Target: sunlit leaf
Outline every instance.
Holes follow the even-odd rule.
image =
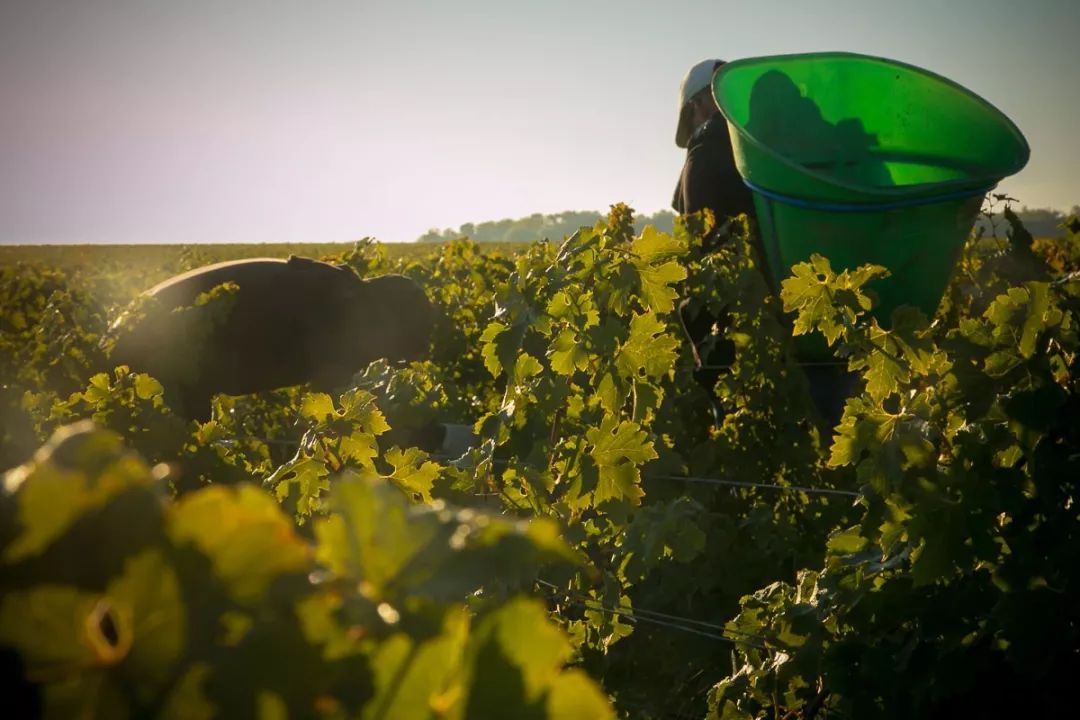
[[[241,486],[237,488],[210,487],[181,498],[170,512],[168,529],[170,537],[179,545],[192,545],[209,558],[216,574],[238,602],[251,603],[259,601],[272,581],[281,574],[304,571],[308,567],[309,553],[307,546],[296,534],[292,523],[268,494],[253,486]]]

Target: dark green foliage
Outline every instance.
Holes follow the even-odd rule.
[[[885,328],[874,319],[868,282],[885,270],[869,266],[838,273],[824,257],[796,267],[776,298],[758,270],[747,225],[732,222],[711,254],[701,248],[713,219],[686,217],[668,233],[640,227],[622,205],[558,243],[537,243],[507,255],[464,240],[403,257],[365,240],[335,258],[365,276],[397,271],[420,281],[442,312],[430,361],[406,366],[375,362],[332,395],[295,388],[258,396],[218,397],[209,423],[180,422],[155,379],[108,364],[108,322],[161,268],[122,275],[117,266],[3,270],[0,457],[7,468],[23,461],[58,427],[85,418],[106,429],[62,435],[30,466],[10,473],[0,502],[0,668],[8,692],[57,716],[79,706],[101,715],[412,717],[604,717],[608,710],[597,682],[624,717],[806,718],[1050,716],[1068,699],[1080,647],[1080,539],[1073,487],[1080,476],[1077,386],[1080,222],[1061,240],[1034,239],[1007,213],[1008,237],[971,239],[936,318],[902,307]],[[803,370],[792,354],[792,334],[819,334],[860,381],[836,428],[815,416]],[[693,372],[675,308],[688,293],[726,321],[710,341],[728,346],[732,363],[718,376],[719,426]],[[458,459],[410,448],[413,433],[434,421],[472,426],[480,442]],[[176,259],[171,271],[216,260],[199,247]],[[173,620],[148,629],[139,615],[152,605]],[[43,607],[32,643],[18,628]],[[46,623],[60,616],[81,618],[79,626]]]

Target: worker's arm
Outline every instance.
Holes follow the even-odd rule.
[[[724,178],[719,168],[709,161],[704,147],[698,145],[689,152],[683,168],[679,190],[678,206],[681,214],[692,214],[710,207],[718,215],[725,204],[722,200]]]
[[[728,217],[753,212],[752,197],[736,168],[728,150],[725,154],[721,149],[702,145],[692,149],[688,154],[682,173],[678,198],[681,213],[688,214],[711,208],[720,223]]]

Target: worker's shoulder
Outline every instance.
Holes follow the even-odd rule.
[[[162,298],[175,296],[179,300],[186,301],[189,295],[204,291],[225,282],[235,282],[242,288],[266,286],[280,288],[283,283],[337,283],[346,278],[356,276],[347,268],[305,257],[290,256],[286,259],[270,257],[247,258],[222,262],[194,269],[166,280],[150,289],[147,293]]]
[[[147,293],[158,296],[166,292],[175,292],[177,288],[192,287],[197,288],[208,287],[228,281],[258,273],[266,272],[267,268],[285,265],[283,260],[272,258],[246,258],[226,261],[199,267],[171,277],[152,287]]]

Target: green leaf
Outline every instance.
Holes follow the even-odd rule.
[[[376,403],[376,397],[370,392],[360,389],[351,389],[340,396],[341,419],[357,424],[365,432],[377,436],[389,431],[390,427]]]
[[[608,499],[625,500],[637,506],[645,493],[640,487],[640,472],[637,466],[658,457],[646,432],[636,423],[625,421],[620,423],[617,416],[606,415],[599,428],[590,428],[586,433],[586,439],[592,446],[590,454],[599,469],[599,481],[593,498],[596,505]]]
[[[642,582],[655,567],[668,560],[688,564],[699,558],[706,545],[707,535],[698,524],[705,511],[699,503],[684,496],[669,502],[641,507],[623,533],[620,545],[626,558],[623,568],[623,573],[627,579],[638,583]]]
[[[410,496],[423,502],[432,502],[431,492],[432,486],[440,471],[440,465],[427,460],[427,454],[415,448],[409,448],[403,451],[397,448],[392,448],[385,454],[385,460],[395,469],[387,478]]]
[[[547,717],[553,720],[603,720],[616,717],[608,698],[595,682],[585,672],[578,670],[567,670],[553,681],[547,700]]]
[[[295,491],[296,513],[302,517],[308,516],[320,509],[323,495],[329,488],[329,470],[324,462],[308,457],[299,456],[277,468],[264,482],[265,487],[272,490],[276,498],[283,502],[291,497]],[[362,458],[365,454],[360,444],[351,439],[344,442],[344,451]]]
[[[20,532],[4,551],[4,561],[15,562],[29,556],[39,553],[63,534],[84,513],[103,504],[108,499],[106,495],[94,493],[87,485],[87,479],[79,472],[63,472],[53,466],[37,467],[26,483],[22,483],[18,501],[18,524]],[[6,476],[9,480],[17,476],[18,471],[13,471]]]
[[[69,529],[80,517],[105,505],[110,498],[133,486],[147,485],[153,481],[148,467],[136,456],[123,450],[121,440],[116,434],[98,429],[89,421],[59,429],[30,463],[10,471],[3,476],[4,491],[13,495],[17,505],[16,524],[19,530],[3,553],[4,561],[13,562],[40,553]]]
[[[467,655],[471,669],[467,703],[464,716],[482,718],[506,716],[508,708],[519,708],[518,717],[529,707],[547,707],[549,718],[610,718],[614,716],[604,696],[595,685],[577,672],[567,676],[562,667],[570,657],[572,649],[564,634],[549,622],[544,606],[536,600],[516,598],[483,618],[470,639]],[[523,715],[529,717],[544,717],[544,712],[534,712]]]
[[[798,313],[793,330],[794,335],[801,335],[819,329],[825,336],[830,346],[838,339],[842,331],[842,326],[835,320],[831,299],[828,293],[829,284],[835,277],[826,259],[814,255],[811,263],[799,263],[792,268],[793,276],[782,281],[781,297],[785,311]]]
[[[91,404],[107,400],[112,394],[112,389],[110,377],[107,373],[98,373],[91,377],[87,388],[81,395],[87,402]]]
[[[540,375],[543,371],[543,367],[537,359],[528,353],[522,352],[518,357],[514,367],[513,378],[514,382],[519,383],[524,382],[530,378]]]
[[[327,393],[312,393],[304,396],[300,408],[300,413],[302,417],[317,423],[324,423],[337,415],[332,398]]]
[[[160,397],[164,394],[164,389],[160,382],[149,375],[141,373],[137,373],[133,375],[135,392],[137,397],[143,400],[149,400],[156,397]]]
[[[276,693],[265,690],[259,690],[256,695],[256,717],[260,720],[288,720],[289,715],[287,706],[283,698]]]
[[[927,585],[947,576],[953,572],[954,565],[947,544],[939,538],[924,538],[922,542],[911,554],[911,574],[915,587]]]
[[[211,720],[219,715],[218,709],[207,699],[205,687],[212,674],[212,669],[209,664],[200,662],[192,664],[178,680],[164,702],[161,714],[162,720]]]
[[[687,271],[677,258],[686,252],[686,246],[673,236],[658,232],[649,225],[631,244],[632,262],[639,276],[642,300],[650,310],[657,313],[671,312],[678,294],[671,286],[687,278]]]
[[[621,392],[617,381],[613,373],[605,371],[602,375],[596,391],[598,397],[600,401],[601,406],[608,414],[617,415],[621,409],[625,399],[625,394]]]
[[[439,506],[414,506],[396,489],[381,479],[344,474],[332,493],[335,515],[316,521],[317,556],[334,574],[359,580],[366,596],[375,601],[397,602],[406,590],[412,598],[423,597],[442,602],[459,602],[497,578],[502,586],[531,586],[538,566],[576,563],[578,559],[561,538],[556,524],[539,518],[530,523],[516,522],[470,510],[451,511]]]
[[[869,543],[867,539],[861,535],[859,528],[855,527],[835,532],[831,534],[827,542],[827,549],[831,554],[844,555],[849,555],[858,553],[865,549]]]
[[[104,597],[69,586],[43,584],[27,591],[6,592],[0,600],[0,645],[17,650],[30,675],[49,672],[62,679],[78,683],[82,669],[114,665],[124,659],[130,649],[132,639],[130,616],[111,614],[111,606]],[[107,623],[110,632],[104,632]]]
[[[374,459],[379,455],[379,448],[374,436],[367,432],[358,432],[348,435],[342,436],[338,441],[337,447],[342,458],[351,460],[364,469],[374,469]],[[320,490],[325,488],[326,484],[321,482]]]
[[[210,559],[216,575],[226,586],[233,598],[240,603],[253,604],[261,601],[269,584],[279,575],[306,571],[309,564],[309,553],[306,543],[296,535],[293,524],[269,495],[254,486],[241,485],[235,488],[211,486],[185,496],[176,503],[169,517],[168,534],[177,545],[192,545]]]
[[[498,377],[505,368],[513,368],[516,360],[526,328],[524,324],[520,323],[512,326],[494,320],[486,328],[480,336],[481,352],[485,367],[493,377]]]
[[[1027,311],[1021,331],[1019,346],[1020,353],[1025,358],[1030,358],[1035,354],[1038,337],[1051,323],[1056,324],[1059,315],[1051,312],[1050,303],[1049,288],[1046,283],[1027,283],[1030,299],[1028,304]]]
[[[907,510],[892,501],[887,501],[886,506],[889,517],[879,526],[879,542],[885,554],[892,554],[900,542],[906,541],[907,535],[907,522],[911,517]]]
[[[677,260],[687,252],[687,242],[673,235],[660,232],[650,225],[645,227],[640,234],[632,242],[630,248],[631,252],[639,262],[654,264],[668,261]]]
[[[372,657],[376,695],[366,706],[362,716],[366,720],[420,720],[450,717],[462,717],[459,706],[463,702],[461,680],[463,655],[468,635],[468,617],[463,609],[448,614],[440,633],[433,638],[423,641],[415,640],[404,634],[397,634],[382,643]]]
[[[344,598],[338,593],[326,591],[307,596],[297,603],[295,609],[304,637],[310,644],[322,646],[322,656],[325,660],[334,661],[359,654],[362,650],[359,636],[338,620],[344,605]]]
[[[569,329],[564,329],[553,341],[548,352],[552,370],[562,375],[572,375],[575,371],[585,369],[588,364],[589,355],[583,346],[575,332]]]
[[[940,374],[948,370],[950,365],[945,355],[938,350],[933,340],[932,330],[927,319],[919,309],[908,306],[902,306],[893,311],[891,322],[891,328],[888,334],[888,343],[878,345],[897,355],[901,355],[911,371],[919,375]],[[875,320],[872,332],[880,331]]]
[[[615,360],[617,369],[624,378],[635,379],[644,376],[658,379],[673,369],[681,341],[673,335],[667,333],[667,326],[652,312],[646,314],[632,316],[630,323],[630,333],[628,339],[621,346]]]
[[[857,465],[861,481],[871,484],[877,492],[886,493],[900,481],[909,468],[932,466],[935,460],[933,440],[927,435],[932,428],[918,416],[888,413],[879,406],[865,399],[856,397],[848,401],[841,424],[837,427],[828,463],[832,467]]]
[[[471,649],[476,663],[477,680],[482,681],[488,675],[485,671],[483,653],[485,646],[492,645],[498,648],[498,654],[520,670],[526,698],[531,699],[540,695],[560,673],[563,665],[570,657],[572,650],[564,634],[549,622],[546,610],[538,600],[515,598],[499,609],[482,619],[475,631]],[[474,688],[469,701],[477,700],[477,690],[482,691],[487,683],[482,683],[481,688]]]
[[[809,263],[798,263],[792,268],[793,276],[782,282],[781,296],[785,311],[797,313],[793,331],[794,335],[806,334],[815,330],[822,332],[830,346],[840,338],[846,328],[853,325],[858,317],[864,314],[872,308],[871,298],[862,291],[862,286],[874,279],[887,276],[888,272],[883,266],[865,265],[852,272],[844,271],[838,274],[833,271],[828,259],[814,253]]]
[[[122,575],[109,584],[105,594],[114,607],[114,613],[122,617],[131,625],[133,638],[130,652],[124,662],[123,669],[144,701],[153,700],[169,680],[175,664],[179,660],[187,639],[186,609],[181,596],[179,580],[172,566],[167,563],[159,550],[149,549],[128,559]]]
[[[316,521],[317,557],[337,574],[354,578],[363,583],[365,595],[380,600],[387,585],[435,535],[445,535],[437,523],[410,518],[410,503],[397,488],[378,478],[360,476],[347,472],[340,477],[331,494],[331,506],[336,512],[328,518]]]
[[[861,363],[855,363],[856,368],[861,367],[865,369],[866,391],[875,402],[881,403],[884,399],[900,390],[901,385],[908,382],[910,378],[907,365],[898,357],[884,349],[870,353]],[[871,342],[875,341],[874,331],[878,331],[880,336],[888,334],[878,329],[875,323],[871,332]]]
[[[571,319],[573,315],[574,305],[571,300],[569,294],[564,291],[559,291],[552,296],[545,309],[546,313],[556,320],[567,320]]]

